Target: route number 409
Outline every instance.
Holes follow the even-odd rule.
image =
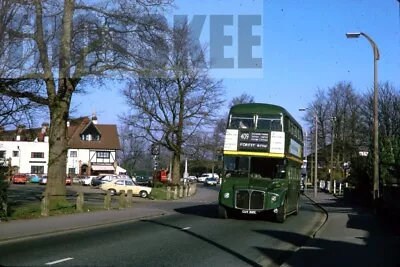
[[[248,210],[242,210],[242,213],[245,214],[256,214],[256,211]]]

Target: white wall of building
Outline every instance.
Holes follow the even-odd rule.
[[[15,141],[0,141],[0,151],[5,151],[5,160],[11,158],[11,165],[19,167],[19,172],[24,173],[32,173],[32,168],[39,168],[43,167],[43,173],[47,173],[49,145],[47,142],[37,142]],[[4,163],[7,167],[8,162]],[[44,157],[34,157],[35,156],[42,156]]]
[[[0,159],[0,165],[5,166],[8,164],[7,159],[11,157],[11,162],[12,166],[18,167],[20,173],[33,173],[35,168],[38,169],[43,169],[43,173],[47,175],[48,169],[49,146],[48,142],[37,142],[15,141],[0,141],[0,152],[5,150],[5,159],[7,160]],[[110,152],[110,159],[98,159],[96,156],[96,150],[84,149],[69,149],[68,152],[66,173],[68,173],[71,168],[75,169],[75,174],[79,174],[79,163],[88,165],[90,160],[92,164],[101,163],[112,165],[116,156],[116,150],[98,150],[101,151],[106,151]],[[40,153],[44,158],[32,158],[33,154],[31,153]]]

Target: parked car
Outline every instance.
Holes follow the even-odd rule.
[[[218,183],[216,178],[206,178],[204,182],[204,186],[216,186],[217,184]]]
[[[152,188],[150,187],[145,186],[141,186],[135,183],[134,181],[126,179],[119,179],[114,181],[108,182],[106,182],[100,185],[100,189],[104,191],[108,191],[112,194],[110,195],[115,195],[119,194],[120,190],[124,190],[126,194],[128,190],[132,190],[132,194],[134,195],[138,195],[143,198],[146,198],[151,192]]]
[[[40,181],[39,184],[43,185],[47,184],[47,181],[48,177],[49,176],[45,175],[43,176],[42,176]]]
[[[116,175],[104,175],[99,177],[91,180],[91,186],[95,187],[99,186],[104,183],[107,182],[113,181],[118,179],[119,177]]]
[[[190,176],[187,178],[191,181],[197,181],[197,177],[195,176]]]
[[[143,186],[151,186],[152,182],[152,180],[147,177],[140,176],[136,176],[136,184]]]
[[[29,182],[34,183],[40,183],[41,177],[39,175],[35,174],[32,174],[28,176],[28,178]]]
[[[83,178],[80,181],[80,183],[84,186],[90,186],[93,179],[99,178],[96,176],[87,176]]]
[[[219,177],[218,174],[214,173],[215,174],[211,173],[204,173],[199,177],[198,177],[197,181],[200,182],[206,182],[204,181],[208,178],[213,178],[217,179],[217,183],[219,181]]]
[[[12,182],[15,184],[21,184],[19,183],[23,184],[26,184],[28,180],[27,175],[25,174],[15,174],[12,178]]]
[[[72,178],[71,177],[67,177],[66,180],[66,185],[71,185],[72,183]]]

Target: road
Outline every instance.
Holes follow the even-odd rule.
[[[288,256],[281,252],[292,246],[303,244],[310,232],[321,219],[322,215],[306,199],[302,199],[301,212],[296,216],[290,216],[284,224],[275,223],[264,218],[244,217],[226,220],[216,218],[217,210],[217,204],[195,204],[191,207],[175,208],[175,213],[168,216],[104,227],[90,230],[34,239],[8,243],[0,245],[0,265],[7,266],[41,266],[45,265],[66,266],[265,266],[269,264],[280,264]],[[167,205],[163,203],[151,202],[151,205]],[[291,240],[287,244],[282,240]]]

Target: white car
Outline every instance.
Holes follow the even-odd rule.
[[[48,176],[42,176],[41,180],[40,180],[39,184],[43,185],[47,184],[47,182]]]
[[[217,184],[218,183],[216,178],[206,178],[204,182],[204,185],[207,186],[216,186]]]
[[[92,179],[96,178],[98,176],[88,176],[82,179],[81,180],[81,184],[84,186],[90,186],[92,181]]]
[[[214,173],[215,174],[211,173],[204,173],[199,177],[198,177],[197,181],[200,182],[205,182],[206,178],[215,178],[217,181],[218,183],[219,179],[219,178],[218,174]]]

